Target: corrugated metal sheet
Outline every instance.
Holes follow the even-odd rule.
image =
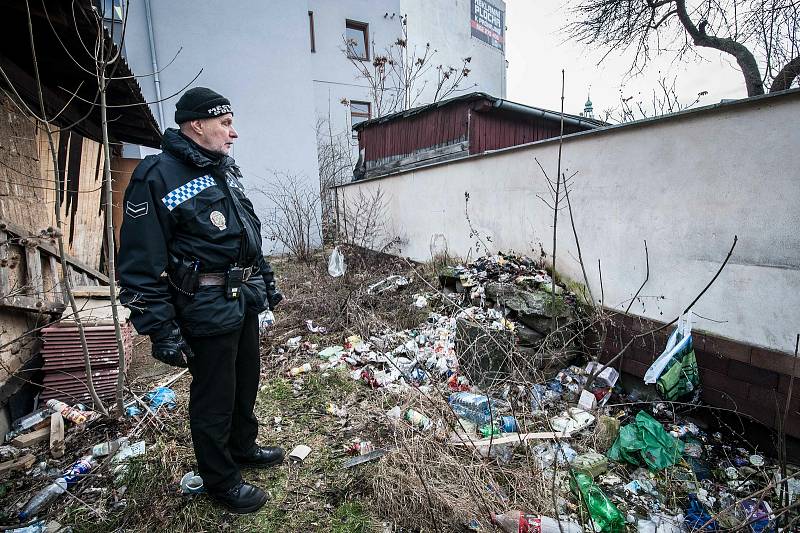
[[[84,360],[78,328],[68,323],[60,323],[42,330],[43,345],[41,352],[44,362],[43,369],[44,373],[42,398],[43,402],[53,398],[72,404],[91,400],[86,386],[86,373],[84,369]],[[118,368],[118,352],[113,325],[84,326],[92,368],[93,384],[101,399],[110,400],[114,398]],[[125,352],[126,363],[129,364],[133,347],[133,329],[129,322],[125,322],[122,326],[123,345]]]
[[[399,120],[376,124],[359,132],[360,145],[365,149],[365,161],[378,161],[411,154],[417,151],[452,144],[466,139],[468,128],[468,111],[471,102],[459,102],[453,105],[437,108],[432,108],[428,111]]]
[[[560,132],[560,123],[548,120],[519,118],[511,116],[507,113],[489,111],[487,112],[473,112],[470,119],[469,136],[469,154],[478,154],[486,151],[510,147],[558,136]],[[576,126],[565,124],[564,135],[574,133],[585,129]]]

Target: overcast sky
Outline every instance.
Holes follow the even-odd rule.
[[[570,40],[560,29],[567,20],[566,2],[555,0],[505,0],[507,5],[506,59],[509,63],[507,78],[507,99],[521,103],[556,110],[560,108],[560,70],[566,69],[565,112],[576,114],[582,111],[590,87],[596,117],[602,109],[614,107],[619,103],[621,86],[626,96],[636,95],[641,92],[642,96],[651,95],[661,75],[671,79],[677,75],[677,93],[680,101],[691,102],[701,90],[710,92],[696,105],[706,105],[718,102],[722,99],[747,97],[742,75],[731,60],[711,50],[702,52],[704,60],[685,64],[673,64],[665,58],[650,65],[642,75],[625,78],[631,62],[631,54],[623,56],[613,51],[600,65],[597,65],[605,50],[587,48],[583,45]]]

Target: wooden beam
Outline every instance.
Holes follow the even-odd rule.
[[[49,438],[50,440],[50,452],[53,458],[61,458],[64,454],[65,443],[64,440],[64,423],[62,415],[59,413],[52,413],[50,420]]]
[[[467,437],[462,441],[460,440],[449,443],[454,446],[466,446],[479,447],[492,445],[509,444],[524,442],[528,440],[537,440],[562,438],[571,438],[571,433],[542,432],[520,434],[514,433],[507,434],[501,437],[490,438],[486,438],[478,440],[472,440]]]
[[[31,454],[27,454],[16,459],[6,462],[0,463],[0,475],[11,472],[22,470],[26,470],[32,467],[36,460],[35,456]]]
[[[66,260],[73,268],[92,275],[95,278],[105,283],[108,283],[108,277],[97,270],[66,254]],[[0,231],[5,231],[23,238],[31,238],[30,231],[19,225],[7,220],[0,219]],[[60,256],[56,247],[48,243],[40,241],[37,245],[40,249],[48,254],[59,258]]]
[[[10,441],[10,444],[18,448],[27,448],[48,440],[50,435],[50,426],[27,433],[16,437]]]

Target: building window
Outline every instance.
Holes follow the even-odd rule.
[[[315,45],[314,22],[313,11],[308,11],[309,24],[310,36],[310,49],[312,53],[316,53]]]
[[[368,35],[368,24],[350,20],[346,20],[346,34],[347,48],[348,56],[353,59],[364,60],[369,60]]]
[[[351,128],[354,126],[371,118],[371,105],[369,102],[355,101],[350,101]],[[359,134],[355,131],[353,131],[353,138],[357,138]]]
[[[119,22],[123,20],[123,0],[98,0],[97,3],[98,7],[101,11],[102,15],[104,19]]]

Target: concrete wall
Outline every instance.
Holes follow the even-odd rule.
[[[650,279],[631,311],[654,320],[669,320],[678,314],[713,276],[737,235],[739,240],[734,255],[717,281],[695,306],[697,329],[753,345],[792,353],[800,319],[800,207],[798,203],[800,158],[800,90],[680,114],[668,118],[573,135],[563,140],[563,172],[572,177],[570,198],[591,288],[596,298],[601,294],[597,261],[601,261],[606,306],[624,310],[645,277],[644,239],[649,249]],[[492,251],[509,250],[535,255],[552,249],[552,213],[538,197],[551,197],[536,158],[553,178],[556,173],[558,140],[537,143],[340,187],[339,198],[349,199],[381,189],[387,199],[388,225],[407,242],[401,253],[419,260],[430,259],[430,246],[437,235],[444,235],[450,254],[475,257],[476,249],[465,215],[465,192],[470,193],[469,216],[483,239],[490,237]],[[582,279],[567,210],[559,218],[557,269],[575,280]]]

